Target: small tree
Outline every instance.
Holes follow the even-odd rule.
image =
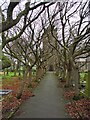
[[[9,58],[3,54],[2,55],[2,69],[5,70],[3,69],[7,68],[11,66],[11,62]],[[7,70],[7,75],[8,73],[8,68]]]
[[[11,66],[11,62],[9,58],[3,54],[2,57],[2,69],[3,69],[7,68]]]

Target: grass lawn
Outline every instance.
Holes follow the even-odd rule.
[[[80,81],[86,81],[87,79],[88,73],[86,72],[81,72],[80,75]]]
[[[1,74],[0,72],[0,78],[3,79],[9,79],[13,78],[13,77],[18,77],[18,73],[17,71],[16,76],[15,75],[15,73],[13,72],[8,72],[8,76],[5,72],[5,76],[3,71]],[[23,75],[24,74],[21,74],[21,78]]]

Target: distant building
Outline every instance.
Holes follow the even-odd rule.
[[[48,53],[48,56],[52,56],[50,58],[46,60],[45,65],[46,69],[49,70],[54,70],[55,71],[56,70],[56,66],[58,61],[57,53],[55,49],[56,47],[57,49],[57,43],[55,39],[52,35],[51,31],[51,27],[49,26],[45,31],[43,35],[43,54],[45,55],[46,54],[47,55]],[[57,36],[57,31],[58,30],[54,29],[53,34],[56,38]]]
[[[78,70],[83,71],[87,71],[87,63],[86,58],[81,58],[76,61],[78,66],[80,69]]]
[[[80,69],[80,71],[88,71],[88,65],[90,65],[90,61],[89,59],[88,61],[89,57],[83,58],[82,57],[77,60],[76,61],[77,64]],[[82,56],[85,57],[85,55]]]

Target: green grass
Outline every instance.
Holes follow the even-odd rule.
[[[81,72],[80,75],[80,81],[86,81],[87,79],[88,73],[84,72]]]
[[[14,74],[14,72],[8,72],[8,76],[5,72],[5,76],[4,74],[2,75],[0,75],[0,78],[3,79],[12,79],[10,78],[14,77],[18,77],[18,73],[17,71],[16,76]],[[22,74],[21,75],[22,77]]]
[[[2,75],[0,75],[0,81],[2,79]]]
[[[8,76],[6,72],[4,76],[4,74],[1,75],[0,73],[0,79],[12,79],[14,77],[19,77],[19,73],[18,72],[16,72],[16,76],[14,72],[8,72]],[[23,76],[23,72],[20,73],[21,74],[20,77],[22,80]],[[34,74],[31,75],[35,76],[35,72]],[[29,75],[28,73],[28,75],[27,78]]]

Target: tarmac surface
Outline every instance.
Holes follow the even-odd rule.
[[[13,117],[16,118],[70,118],[70,117],[66,111],[65,108],[66,101],[64,99],[62,94],[63,94],[62,88],[58,87],[58,82],[57,78],[54,74],[53,72],[47,72],[47,73],[41,81],[40,83],[34,91],[35,96],[33,97],[32,97],[26,101],[25,102],[20,108],[20,109],[18,110],[22,112],[19,114],[17,114]]]

